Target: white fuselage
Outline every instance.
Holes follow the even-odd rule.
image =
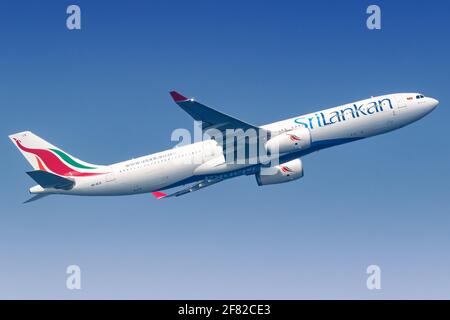
[[[419,94],[415,93],[403,93],[375,97],[265,125],[260,128],[271,131],[274,135],[299,128],[309,128],[311,137],[311,148],[303,152],[296,152],[284,155],[284,159],[291,159],[298,158],[308,153],[332,146],[388,132],[405,126],[423,117],[434,109],[437,104],[436,100],[428,97],[418,98]],[[74,187],[70,190],[44,189],[37,186],[30,189],[31,193],[54,193],[78,195],[124,195],[144,193],[160,190],[190,182],[196,181],[209,174],[202,165],[216,160],[220,162],[224,155],[222,149],[215,140],[208,140],[176,148],[103,167],[108,174],[89,177],[76,177]],[[224,170],[220,174],[229,174],[229,177],[245,174],[244,168],[256,167],[254,165],[240,165]],[[215,170],[211,175],[218,174]]]

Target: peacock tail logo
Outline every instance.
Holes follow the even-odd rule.
[[[286,166],[282,166],[281,169],[282,172],[286,173],[290,173],[294,172],[293,170]]]
[[[302,140],[301,139],[301,138],[293,134],[288,134],[289,137],[291,141],[295,141],[294,142]]]
[[[83,172],[78,169],[89,170],[94,170],[99,168],[84,165],[78,162],[60,150],[51,148],[47,149],[40,149],[30,148],[23,146],[20,140],[13,138],[19,149],[27,153],[34,154],[36,158],[38,164],[39,170],[45,171],[49,171],[56,174],[63,176],[77,176],[82,177],[100,175],[106,173],[87,172]]]

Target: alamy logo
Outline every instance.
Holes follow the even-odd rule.
[[[77,289],[75,290],[80,290],[81,288],[81,268],[77,265],[69,265],[66,270],[66,273],[69,275],[66,280],[66,285],[67,289],[72,290]]]
[[[381,10],[379,6],[377,5],[371,5],[367,7],[366,13],[371,15],[367,18],[366,25],[369,30],[380,30],[381,28]]]
[[[367,267],[366,272],[369,275],[366,282],[366,285],[369,290],[372,290],[377,289],[377,290],[381,289],[381,268],[377,265],[371,265]]]
[[[81,28],[81,10],[79,6],[77,5],[69,5],[67,8],[66,13],[70,15],[66,18],[66,27],[70,30],[80,30]]]

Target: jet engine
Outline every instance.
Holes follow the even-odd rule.
[[[272,154],[291,152],[296,151],[302,149],[306,149],[310,147],[311,143],[311,137],[310,132],[308,128],[300,128],[295,130],[284,132],[272,138],[266,142],[265,146],[266,150]]]
[[[303,167],[301,159],[297,159],[278,165],[266,168],[262,167],[260,171],[255,174],[256,180],[259,186],[267,185],[272,184],[277,184],[291,181],[296,180],[303,177]]]

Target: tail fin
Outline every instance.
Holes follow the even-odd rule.
[[[78,159],[65,152],[41,138],[29,131],[26,131],[10,135],[9,137],[33,168],[35,170],[47,171],[58,175],[67,176],[78,176],[95,175],[100,174],[95,170],[99,169],[101,170],[103,166],[91,164]]]

